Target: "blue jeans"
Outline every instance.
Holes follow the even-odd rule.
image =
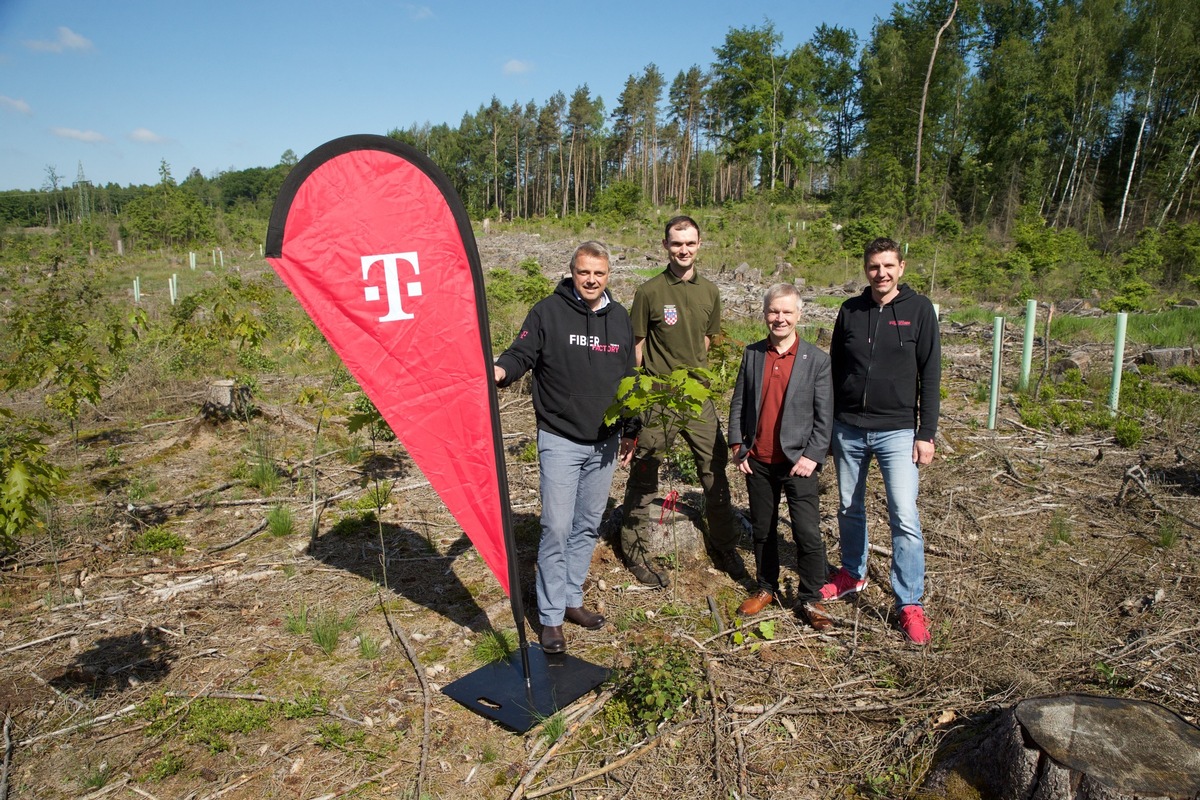
[[[866,576],[868,551],[865,500],[866,483],[871,459],[875,457],[882,475],[886,494],[893,554],[890,578],[897,606],[920,605],[924,590],[925,567],[924,546],[917,506],[919,472],[912,458],[914,430],[871,431],[834,421],[833,447],[839,487],[838,517],[842,565],[855,578]]]
[[[583,606],[582,586],[589,570],[592,554],[598,539],[598,530],[608,499],[618,454],[619,434],[594,444],[579,443],[539,429],[538,446],[542,512],[541,517],[542,532],[539,550],[536,586],[540,622],[544,626],[557,626],[563,623],[565,608]]]

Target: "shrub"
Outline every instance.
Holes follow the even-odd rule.
[[[169,531],[162,526],[155,526],[147,529],[132,540],[131,547],[135,553],[147,555],[163,552],[168,552],[175,554],[181,552],[186,542],[182,537]]]
[[[688,701],[692,699],[701,683],[699,671],[694,654],[684,646],[670,641],[635,646],[631,667],[624,674],[620,694],[627,704],[634,720],[640,723],[653,733],[659,725],[676,717]]]
[[[42,438],[50,433],[49,427],[41,423],[19,419],[7,409],[0,407],[0,553],[16,549],[20,535],[31,527],[42,525],[37,516],[39,507],[50,499],[55,487],[64,477],[62,470],[46,460],[47,447]]]

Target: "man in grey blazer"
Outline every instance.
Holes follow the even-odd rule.
[[[791,284],[776,284],[765,292],[763,307],[768,337],[745,348],[731,402],[728,430],[733,461],[746,478],[757,574],[757,590],[739,606],[739,614],[747,616],[761,612],[779,597],[778,523],[780,494],[786,495],[797,556],[799,609],[816,630],[825,630],[833,623],[820,602],[827,569],[825,548],[819,529],[819,471],[829,450],[833,420],[833,398],[830,359],[824,352],[796,335],[802,304],[798,290]]]

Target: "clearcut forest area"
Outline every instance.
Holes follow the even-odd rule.
[[[937,457],[922,473],[921,510],[927,539],[930,648],[907,646],[892,617],[882,483],[870,482],[871,587],[854,601],[829,604],[838,624],[817,634],[784,606],[745,622],[735,612],[747,589],[700,561],[677,558],[669,591],[649,591],[633,583],[606,542],[596,549],[586,596],[610,621],[598,632],[567,628],[569,653],[613,668],[612,680],[521,736],[460,707],[438,690],[501,653],[514,627],[507,597],[399,444],[362,417],[369,405],[256,249],[214,254],[150,254],[101,270],[8,273],[7,286],[59,280],[27,310],[4,308],[37,377],[5,393],[5,460],[20,448],[34,485],[37,467],[62,471],[56,489],[31,508],[39,521],[5,543],[0,593],[0,700],[9,798],[662,797],[916,797],[930,765],[956,741],[1023,697],[1069,691],[1155,700],[1195,723],[1200,715],[1200,406],[1193,352],[1200,311],[1186,303],[1154,314],[1131,315],[1119,414],[1107,411],[1115,322],[1086,299],[1039,308],[1030,391],[1017,391],[1024,305],[981,307],[934,286],[943,315],[944,397]],[[574,235],[513,224],[477,229],[497,351],[508,344],[528,305],[560,277],[578,239],[594,236],[615,243],[612,290],[623,303],[660,262],[655,225]],[[524,584],[529,585],[539,532],[534,418],[526,381],[500,392],[508,476]],[[763,335],[757,305],[774,269],[729,261],[715,229],[701,264],[723,289],[726,334],[715,354],[725,405],[742,345]],[[863,283],[853,262],[835,266],[838,279],[805,284],[805,336],[822,344],[841,300]],[[667,478],[684,498],[663,534],[692,535],[701,495],[684,462]],[[1007,317],[996,427],[988,430],[992,316]],[[833,475],[823,472],[822,527],[832,563],[838,562]],[[1180,364],[1143,356],[1173,324]],[[909,279],[928,292],[936,259],[910,263]],[[102,325],[76,332],[98,297],[104,300]],[[68,348],[54,379],[32,359],[54,360],[55,347]],[[745,485],[731,472],[736,507],[746,512]],[[785,580],[794,562],[788,535],[782,536]],[[139,275],[144,295],[135,314],[131,286]],[[180,300],[172,307],[167,286],[176,274]],[[622,497],[625,475],[619,470],[611,495]],[[739,549],[752,564],[748,534]]]

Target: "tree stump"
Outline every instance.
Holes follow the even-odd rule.
[[[251,407],[251,394],[248,386],[236,384],[234,380],[217,380],[209,384],[201,411],[203,417],[211,421],[221,421],[233,418],[246,418]]]
[[[1200,796],[1200,730],[1163,706],[1143,701],[1075,694],[1028,699],[1000,713],[989,726],[970,739],[944,745],[945,756],[940,758],[925,783],[925,791],[948,797],[973,797],[1015,800],[1133,800],[1137,798],[1195,798]]]
[[[1052,371],[1055,376],[1061,376],[1071,369],[1075,369],[1079,370],[1081,374],[1086,374],[1090,361],[1090,355],[1087,351],[1079,350],[1071,353],[1070,355],[1060,359],[1053,364]]]
[[[1159,348],[1148,350],[1141,354],[1137,363],[1156,366],[1164,369],[1176,366],[1187,366],[1192,364],[1194,360],[1194,354],[1192,348],[1182,347],[1175,348]]]

